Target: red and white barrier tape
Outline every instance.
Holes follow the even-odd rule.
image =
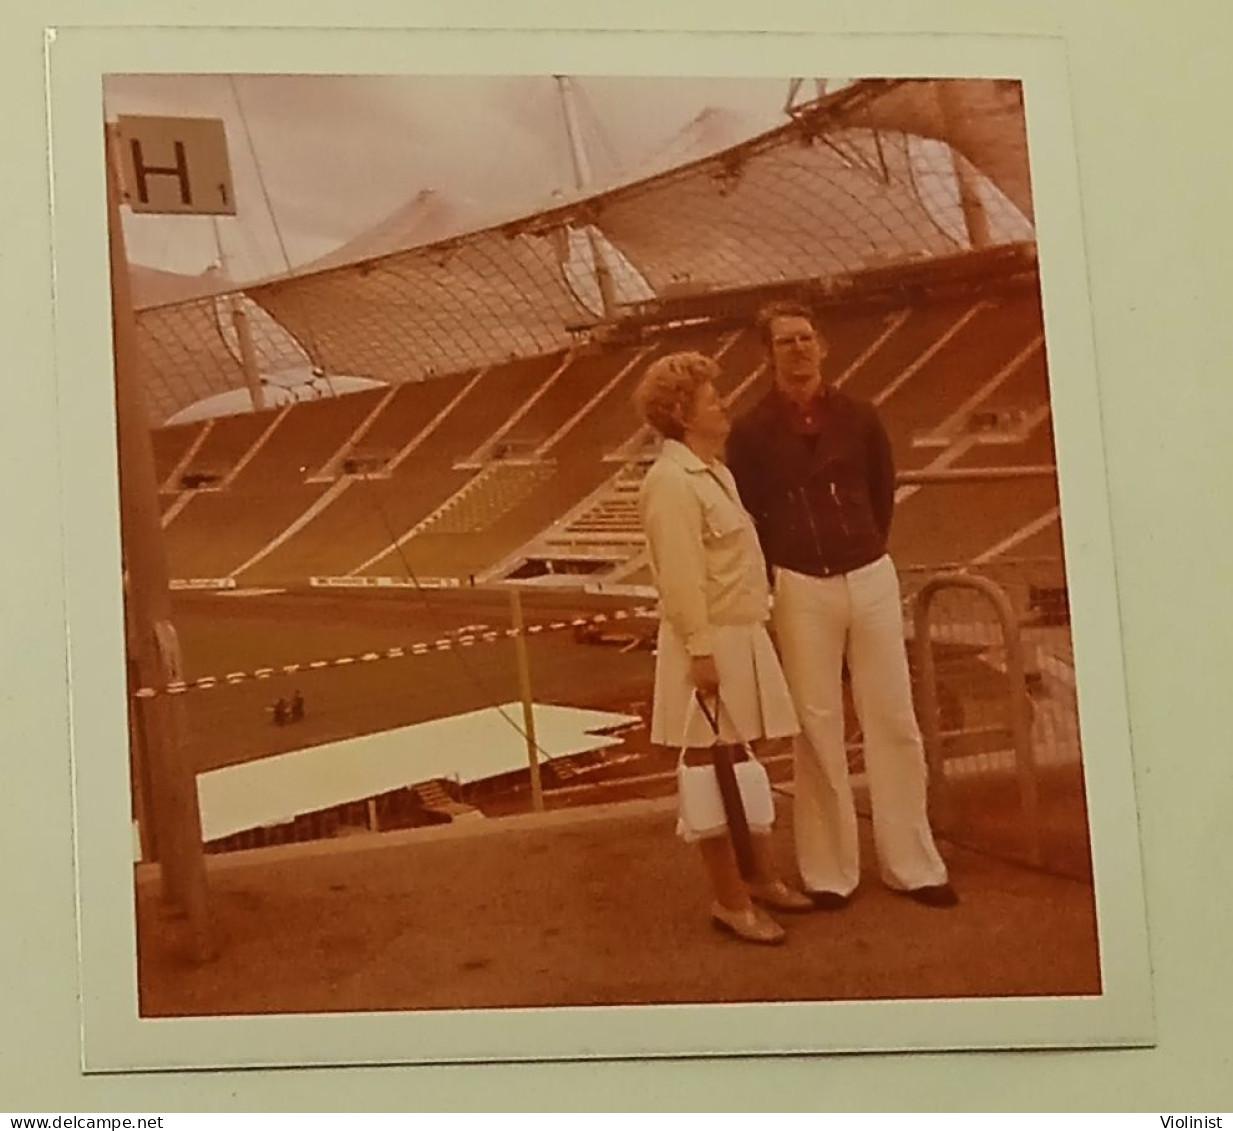
[[[249,672],[236,671],[219,676],[204,676],[191,681],[174,681],[162,687],[141,687],[133,693],[135,698],[147,699],[162,695],[179,695],[194,690],[202,690],[268,679],[281,674],[291,674],[422,655],[501,641],[519,635],[519,629],[509,628],[461,635],[455,638],[448,637],[330,659],[257,668]],[[655,618],[659,614],[654,606],[640,606],[584,617],[525,625],[521,632],[529,636],[544,633],[632,619]]]

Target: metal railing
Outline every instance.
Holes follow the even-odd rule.
[[[930,776],[930,807],[935,826],[943,833],[954,820],[953,787],[948,780],[938,687],[938,677],[931,615],[938,595],[949,589],[968,589],[984,596],[994,611],[1001,631],[1006,663],[1006,694],[1015,772],[1018,784],[1023,841],[1028,859],[1038,866],[1044,861],[1041,840],[1040,796],[1032,729],[1032,713],[1025,670],[1023,646],[1016,614],[1004,590],[989,578],[951,571],[928,579],[915,595],[913,614],[913,649],[918,678],[918,710]]]

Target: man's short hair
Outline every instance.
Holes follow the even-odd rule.
[[[755,322],[762,343],[768,353],[772,351],[773,345],[771,326],[773,319],[787,317],[798,317],[806,319],[813,328],[820,342],[825,343],[825,338],[818,329],[813,310],[802,302],[791,300],[777,300],[764,306],[758,311]]]
[[[696,352],[680,352],[663,356],[649,365],[633,394],[634,403],[641,417],[664,438],[679,440],[684,438],[685,424],[692,416],[699,390],[705,383],[714,381],[720,375],[720,368],[713,359]]]

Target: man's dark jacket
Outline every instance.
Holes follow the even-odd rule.
[[[885,553],[894,504],[895,472],[890,441],[872,405],[827,388],[816,398],[817,422],[811,435],[794,424],[794,408],[775,389],[735,423],[727,443],[727,462],[737,483],[743,503],[755,520],[768,569],[777,566],[820,578],[845,573],[875,561]]]

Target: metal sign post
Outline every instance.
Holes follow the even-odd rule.
[[[162,686],[182,677],[180,651],[173,621],[150,430],[141,382],[140,361],[120,205],[123,198],[140,211],[207,211],[218,208],[220,193],[233,203],[224,144],[221,172],[216,153],[208,151],[204,167],[189,135],[172,141],[173,166],[154,165],[140,137],[108,125],[105,143],[121,511],[131,663],[140,686]],[[138,772],[140,817],[153,827],[142,832],[143,849],[153,849],[161,871],[163,899],[188,918],[188,950],[193,960],[204,961],[218,953],[209,911],[196,774],[185,758],[180,704],[167,695],[143,699],[130,714],[138,730],[134,753],[144,763]],[[153,186],[173,178],[177,207],[163,207]],[[215,188],[196,193],[194,169],[206,168]],[[120,178],[127,159],[128,191]]]
[[[524,730],[527,746],[533,809],[538,812],[543,810],[544,806],[538,747],[535,730],[530,674],[520,590],[516,586],[510,588],[510,597],[512,624],[515,631],[514,642],[523,712]]]

